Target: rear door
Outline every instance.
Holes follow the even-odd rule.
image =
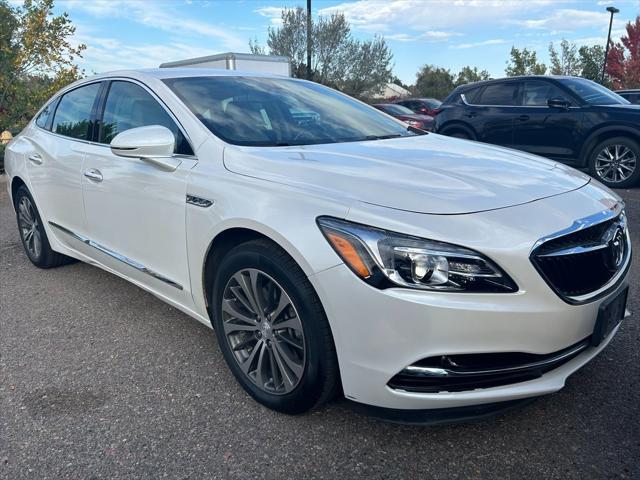
[[[463,120],[473,127],[479,141],[503,146],[512,147],[514,142],[513,129],[515,121],[515,108],[518,103],[518,96],[521,83],[517,81],[508,81],[491,83],[482,88],[472,103],[467,102]]]
[[[175,118],[154,94],[142,84],[126,80],[115,80],[110,82],[100,108],[97,142],[87,150],[82,181],[84,202],[90,237],[95,244],[99,261],[130,279],[146,286],[168,298],[182,304],[190,302],[190,285],[186,246],[185,218],[187,180],[191,169],[197,162],[188,139]],[[175,157],[181,161],[176,171],[169,172],[140,159],[120,157],[112,153],[108,143],[119,133],[129,129],[149,125],[161,125],[170,129],[176,138]]]
[[[553,83],[543,80],[536,79],[523,81],[523,85],[520,105],[515,109],[514,144],[515,148],[550,158],[567,161],[578,158],[582,142],[581,128],[584,115],[581,109],[569,94]],[[548,107],[547,101],[553,98],[563,98],[571,102],[571,106],[565,109]]]
[[[71,248],[82,250],[82,243],[77,241],[76,237],[65,232],[83,235],[87,232],[83,206],[81,183],[84,152],[92,138],[94,110],[101,84],[97,82],[73,89],[49,104],[38,117],[30,139],[32,144],[32,149],[27,156],[28,172],[37,206],[44,220],[54,227],[53,232],[57,239]]]

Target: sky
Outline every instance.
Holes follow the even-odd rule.
[[[512,46],[534,48],[542,61],[548,62],[548,44],[564,38],[580,45],[605,44],[610,14],[604,9],[612,4],[621,10],[614,18],[612,38],[619,39],[624,33],[624,25],[640,14],[640,0],[358,0],[352,1],[312,0],[312,12],[314,16],[343,12],[351,23],[353,36],[360,39],[369,39],[377,35],[384,36],[393,54],[394,74],[407,84],[414,84],[417,70],[424,64],[434,64],[456,72],[468,65],[488,70],[493,77],[504,76],[505,64]],[[155,67],[164,62],[231,51],[248,53],[248,41],[253,38],[265,46],[269,27],[278,27],[281,9],[307,5],[305,0],[56,0],[55,13],[67,12],[77,30],[72,42],[86,44],[87,48],[78,64],[89,74],[124,68]]]

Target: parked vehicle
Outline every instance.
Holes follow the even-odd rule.
[[[456,88],[443,102],[442,111],[436,118],[433,129],[441,134],[505,146],[544,156],[580,168],[589,169],[590,174],[609,187],[625,188],[637,183],[640,178],[640,107],[631,105],[623,98],[597,83],[582,78],[572,77],[527,76],[480,82]]]
[[[371,106],[400,120],[413,127],[428,131],[432,130],[433,122],[433,117],[421,114],[416,114],[404,106],[396,104],[375,104]]]
[[[397,100],[395,103],[403,106],[418,114],[428,115],[433,117],[439,113],[439,109],[442,102],[439,100],[432,98],[408,98]]]
[[[630,89],[626,90],[621,90],[614,92],[616,93],[628,101],[632,104],[640,104],[640,89]]]
[[[122,277],[213,328],[227,365],[248,394],[271,409],[296,414],[325,403],[338,391],[378,415],[408,422],[445,411],[448,419],[486,414],[562,388],[568,376],[590,361],[611,341],[624,317],[631,249],[623,202],[618,196],[580,172],[525,153],[430,134],[408,127],[349,97],[315,83],[274,76],[185,68],[108,73],[78,81],[56,94],[7,148],[8,186],[25,252],[36,267],[51,268],[78,258]]]

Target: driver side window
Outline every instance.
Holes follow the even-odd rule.
[[[193,151],[185,137],[175,122],[161,105],[142,87],[134,83],[122,81],[113,81],[109,89],[100,126],[99,143],[109,144],[116,135],[123,131],[134,128],[153,125],[161,125],[171,130],[176,139],[174,154],[193,155]]]

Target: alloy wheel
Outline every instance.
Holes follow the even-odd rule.
[[[596,157],[595,168],[598,177],[610,183],[619,183],[628,179],[634,172],[637,166],[637,160],[636,155],[631,149],[624,145],[615,144],[604,147]]]
[[[222,302],[222,324],[228,345],[242,372],[261,390],[271,394],[280,395],[289,393],[295,389],[304,374],[306,358],[306,349],[302,324],[294,305],[286,291],[269,275],[257,269],[249,268],[237,272],[229,280],[224,290]]]
[[[22,196],[18,204],[18,217],[20,230],[22,238],[27,249],[32,258],[39,258],[42,248],[42,241],[37,214],[31,200],[26,196]]]

